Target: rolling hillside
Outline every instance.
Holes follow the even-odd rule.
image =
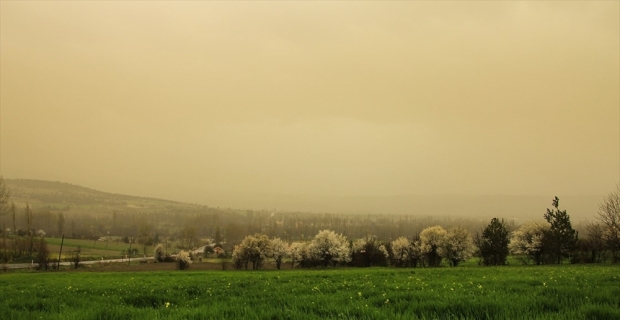
[[[514,220],[518,222],[542,218],[546,208],[550,207],[552,196],[520,195],[434,195],[430,196],[408,195],[387,197],[353,196],[285,195],[262,194],[251,197],[222,199],[225,206],[238,209],[227,209],[223,211],[239,213],[246,209],[263,210],[276,208],[280,211],[293,212],[363,214],[391,214],[421,216],[433,216],[489,219],[493,217],[501,217]],[[6,179],[6,184],[12,190],[13,201],[20,203],[28,202],[35,208],[48,208],[55,211],[80,211],[94,214],[115,212],[139,212],[144,213],[157,212],[194,213],[209,211],[222,211],[222,209],[168,200],[109,193],[62,182],[22,179]],[[598,204],[605,196],[585,195],[557,195],[561,198],[560,206],[570,214],[573,221],[593,220],[598,208]]]
[[[56,211],[80,211],[93,214],[102,213],[108,214],[113,211],[120,212],[140,212],[145,213],[166,211],[178,213],[190,213],[203,212],[209,208],[203,205],[183,203],[167,200],[118,194],[104,192],[63,182],[59,182],[25,179],[5,179],[6,185],[10,188],[12,201],[19,203],[29,203],[32,208],[46,208]]]

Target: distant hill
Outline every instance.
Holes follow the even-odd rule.
[[[17,203],[28,203],[34,208],[47,208],[60,211],[77,210],[87,211],[90,213],[118,211],[138,211],[146,213],[156,211],[167,210],[177,212],[191,212],[199,210],[204,210],[205,206],[160,199],[134,196],[104,192],[64,182],[24,179],[5,179],[6,186],[10,188],[12,200]]]
[[[213,201],[221,206],[240,209],[275,210],[282,212],[346,213],[351,214],[391,214],[421,216],[434,216],[487,219],[494,217],[513,219],[518,223],[529,220],[542,219],[547,207],[551,207],[551,200],[554,195],[545,196],[525,195],[433,195],[429,196],[413,195],[394,196],[388,197],[356,196],[285,195],[261,194],[260,195],[220,198]],[[22,203],[28,202],[34,207],[45,207],[55,210],[80,210],[91,213],[108,213],[112,211],[124,212],[162,212],[189,213],[204,212],[209,207],[198,204],[191,204],[167,200],[110,193],[62,182],[22,179],[5,179],[7,185],[11,190],[14,201]],[[557,195],[560,199],[560,209],[566,210],[574,222],[593,219],[604,196],[582,195]],[[229,209],[228,212],[240,212],[244,210]]]

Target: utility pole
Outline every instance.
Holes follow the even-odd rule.
[[[60,249],[59,256],[57,264],[57,271],[59,271],[59,265],[61,257],[62,249],[64,241],[64,235],[63,233],[62,237]]]

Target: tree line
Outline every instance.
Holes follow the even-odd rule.
[[[270,239],[267,235],[259,233],[245,237],[233,250],[232,255],[233,266],[238,269],[260,269],[268,259],[272,259],[279,270],[284,258],[291,258],[291,266],[307,267],[350,266],[364,267],[379,266],[416,267],[420,266],[437,267],[445,260],[452,267],[475,256],[479,257],[480,265],[506,265],[508,254],[515,254],[523,263],[548,264],[600,262],[609,261],[615,263],[619,262],[620,244],[620,185],[616,190],[607,196],[601,205],[596,222],[588,223],[586,239],[580,239],[577,232],[573,227],[568,213],[559,207],[559,197],[552,199],[552,206],[543,216],[544,220],[527,222],[511,233],[507,224],[503,219],[493,218],[483,230],[472,235],[467,229],[458,226],[445,229],[441,226],[427,227],[414,237],[410,238],[402,236],[392,241],[383,241],[373,235],[367,235],[352,241],[342,234],[329,230],[321,230],[310,241],[294,242],[288,244],[277,237]]]
[[[210,242],[223,249],[230,258],[234,254],[242,267],[255,268],[274,253],[282,259],[291,258],[298,266],[312,266],[325,265],[325,257],[317,258],[317,236],[326,230],[351,240],[346,241],[350,258],[336,263],[357,265],[434,266],[439,261],[446,261],[451,265],[457,265],[473,255],[480,258],[481,264],[490,265],[504,264],[508,253],[516,254],[526,263],[540,264],[569,262],[620,262],[620,186],[606,197],[600,206],[596,221],[588,223],[580,230],[585,236],[579,237],[565,210],[559,210],[559,198],[553,198],[552,206],[543,216],[544,220],[528,222],[516,228],[514,222],[495,218],[491,222],[474,219],[454,219],[446,217],[423,217],[407,215],[366,215],[236,210],[204,207],[202,211],[193,213],[160,211],[156,212],[112,212],[104,217],[75,212],[54,211],[47,207],[32,209],[27,203],[21,206],[10,202],[10,192],[0,176],[0,217],[3,239],[0,258],[5,263],[24,255],[31,257],[38,251],[34,237],[59,236],[65,234],[70,238],[99,239],[111,236],[120,236],[128,241],[140,243],[145,248],[165,241],[174,242],[179,249],[190,250]],[[238,248],[263,246],[267,252],[247,254]],[[282,241],[284,249],[275,250],[274,239]],[[334,265],[332,260],[326,265]]]

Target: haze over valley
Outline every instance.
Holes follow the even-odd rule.
[[[555,195],[575,220],[583,220],[596,213],[598,202],[620,182],[619,3],[614,1],[564,2],[212,2],[2,1],[0,5],[0,173],[6,180],[21,179],[60,181],[103,191],[239,210],[262,210],[284,212],[410,214],[488,218],[494,216],[523,219],[540,218]]]

